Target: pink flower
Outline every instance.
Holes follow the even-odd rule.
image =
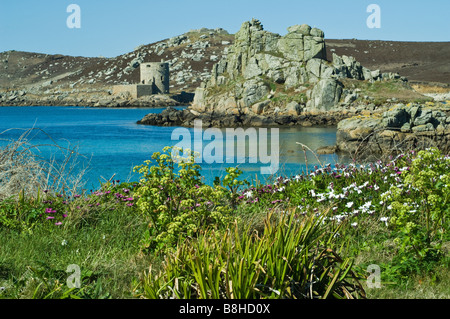
[[[48,220],[53,219],[55,218],[52,216],[48,216],[46,219]]]
[[[63,224],[61,223],[63,222],[58,222],[54,224],[58,226]]]
[[[127,203],[127,207],[128,206],[130,207],[134,205],[134,203]]]
[[[61,215],[64,217],[62,218],[65,218],[69,215],[66,214]]]

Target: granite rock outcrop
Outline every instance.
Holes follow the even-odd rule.
[[[450,108],[445,104],[441,104],[433,107],[424,105],[412,104],[405,105],[401,104],[378,115],[352,117],[339,122],[337,136],[337,146],[340,151],[350,153],[367,152],[373,154],[390,154],[407,150],[418,149],[424,149],[430,147],[436,147],[444,151],[450,151]]]

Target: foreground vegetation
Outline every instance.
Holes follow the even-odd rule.
[[[450,298],[449,259],[449,236],[450,158],[433,149],[403,154],[395,158],[366,165],[323,165],[294,176],[280,177],[270,182],[253,184],[241,179],[239,168],[228,168],[222,180],[216,178],[214,185],[206,185],[191,153],[185,158],[171,156],[173,149],[165,148],[162,153],[155,153],[150,160],[135,168],[142,176],[137,183],[106,182],[97,191],[81,194],[42,188],[31,193],[23,191],[0,202],[0,298],[301,298]],[[81,271],[79,288],[67,286],[69,265],[77,265]],[[370,269],[380,269],[380,282]]]

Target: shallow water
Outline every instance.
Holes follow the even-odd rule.
[[[37,128],[28,135],[33,145],[49,144],[53,141],[63,147],[78,147],[78,152],[85,157],[79,156],[79,168],[89,164],[89,170],[86,175],[88,189],[98,187],[99,183],[114,176],[115,180],[126,180],[137,181],[139,176],[131,171],[133,167],[141,164],[155,152],[161,151],[165,146],[174,146],[180,142],[171,138],[174,127],[157,127],[137,125],[136,121],[149,113],[158,113],[164,109],[136,108],[117,109],[70,107],[0,107],[0,114],[0,145],[5,145],[7,140],[19,137],[25,129]],[[276,175],[291,176],[303,172],[306,168],[304,151],[296,142],[302,143],[314,150],[321,146],[332,145],[336,143],[336,127],[291,127],[279,129],[279,169]],[[236,156],[232,158],[226,157],[226,144],[224,140],[223,163],[200,164],[207,183],[212,183],[215,176],[223,176],[225,167],[238,165],[244,171],[243,176],[263,180],[270,176],[261,174],[260,168],[271,164],[255,163],[250,163],[250,157],[240,158],[246,162],[238,164]],[[58,160],[63,156],[56,147],[40,146],[39,150],[44,157],[54,156]],[[344,161],[336,155],[319,156],[320,163],[334,163]],[[319,163],[310,152],[307,157],[308,164],[311,168]],[[203,148],[211,143],[210,141],[203,141]],[[193,129],[188,129],[193,138]]]

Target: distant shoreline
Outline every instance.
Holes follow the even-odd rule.
[[[21,93],[23,91],[13,91],[6,94],[3,92],[3,98],[0,94],[0,107],[5,106],[19,107],[26,106],[72,106],[89,107],[112,108],[162,108],[171,106],[175,107],[183,105],[189,105],[191,101],[181,94],[165,95],[155,95],[147,96],[137,99],[127,99],[121,98],[111,95],[100,95],[96,97],[75,97],[67,96],[63,97],[60,95],[49,97],[45,96],[41,97],[31,96]]]

